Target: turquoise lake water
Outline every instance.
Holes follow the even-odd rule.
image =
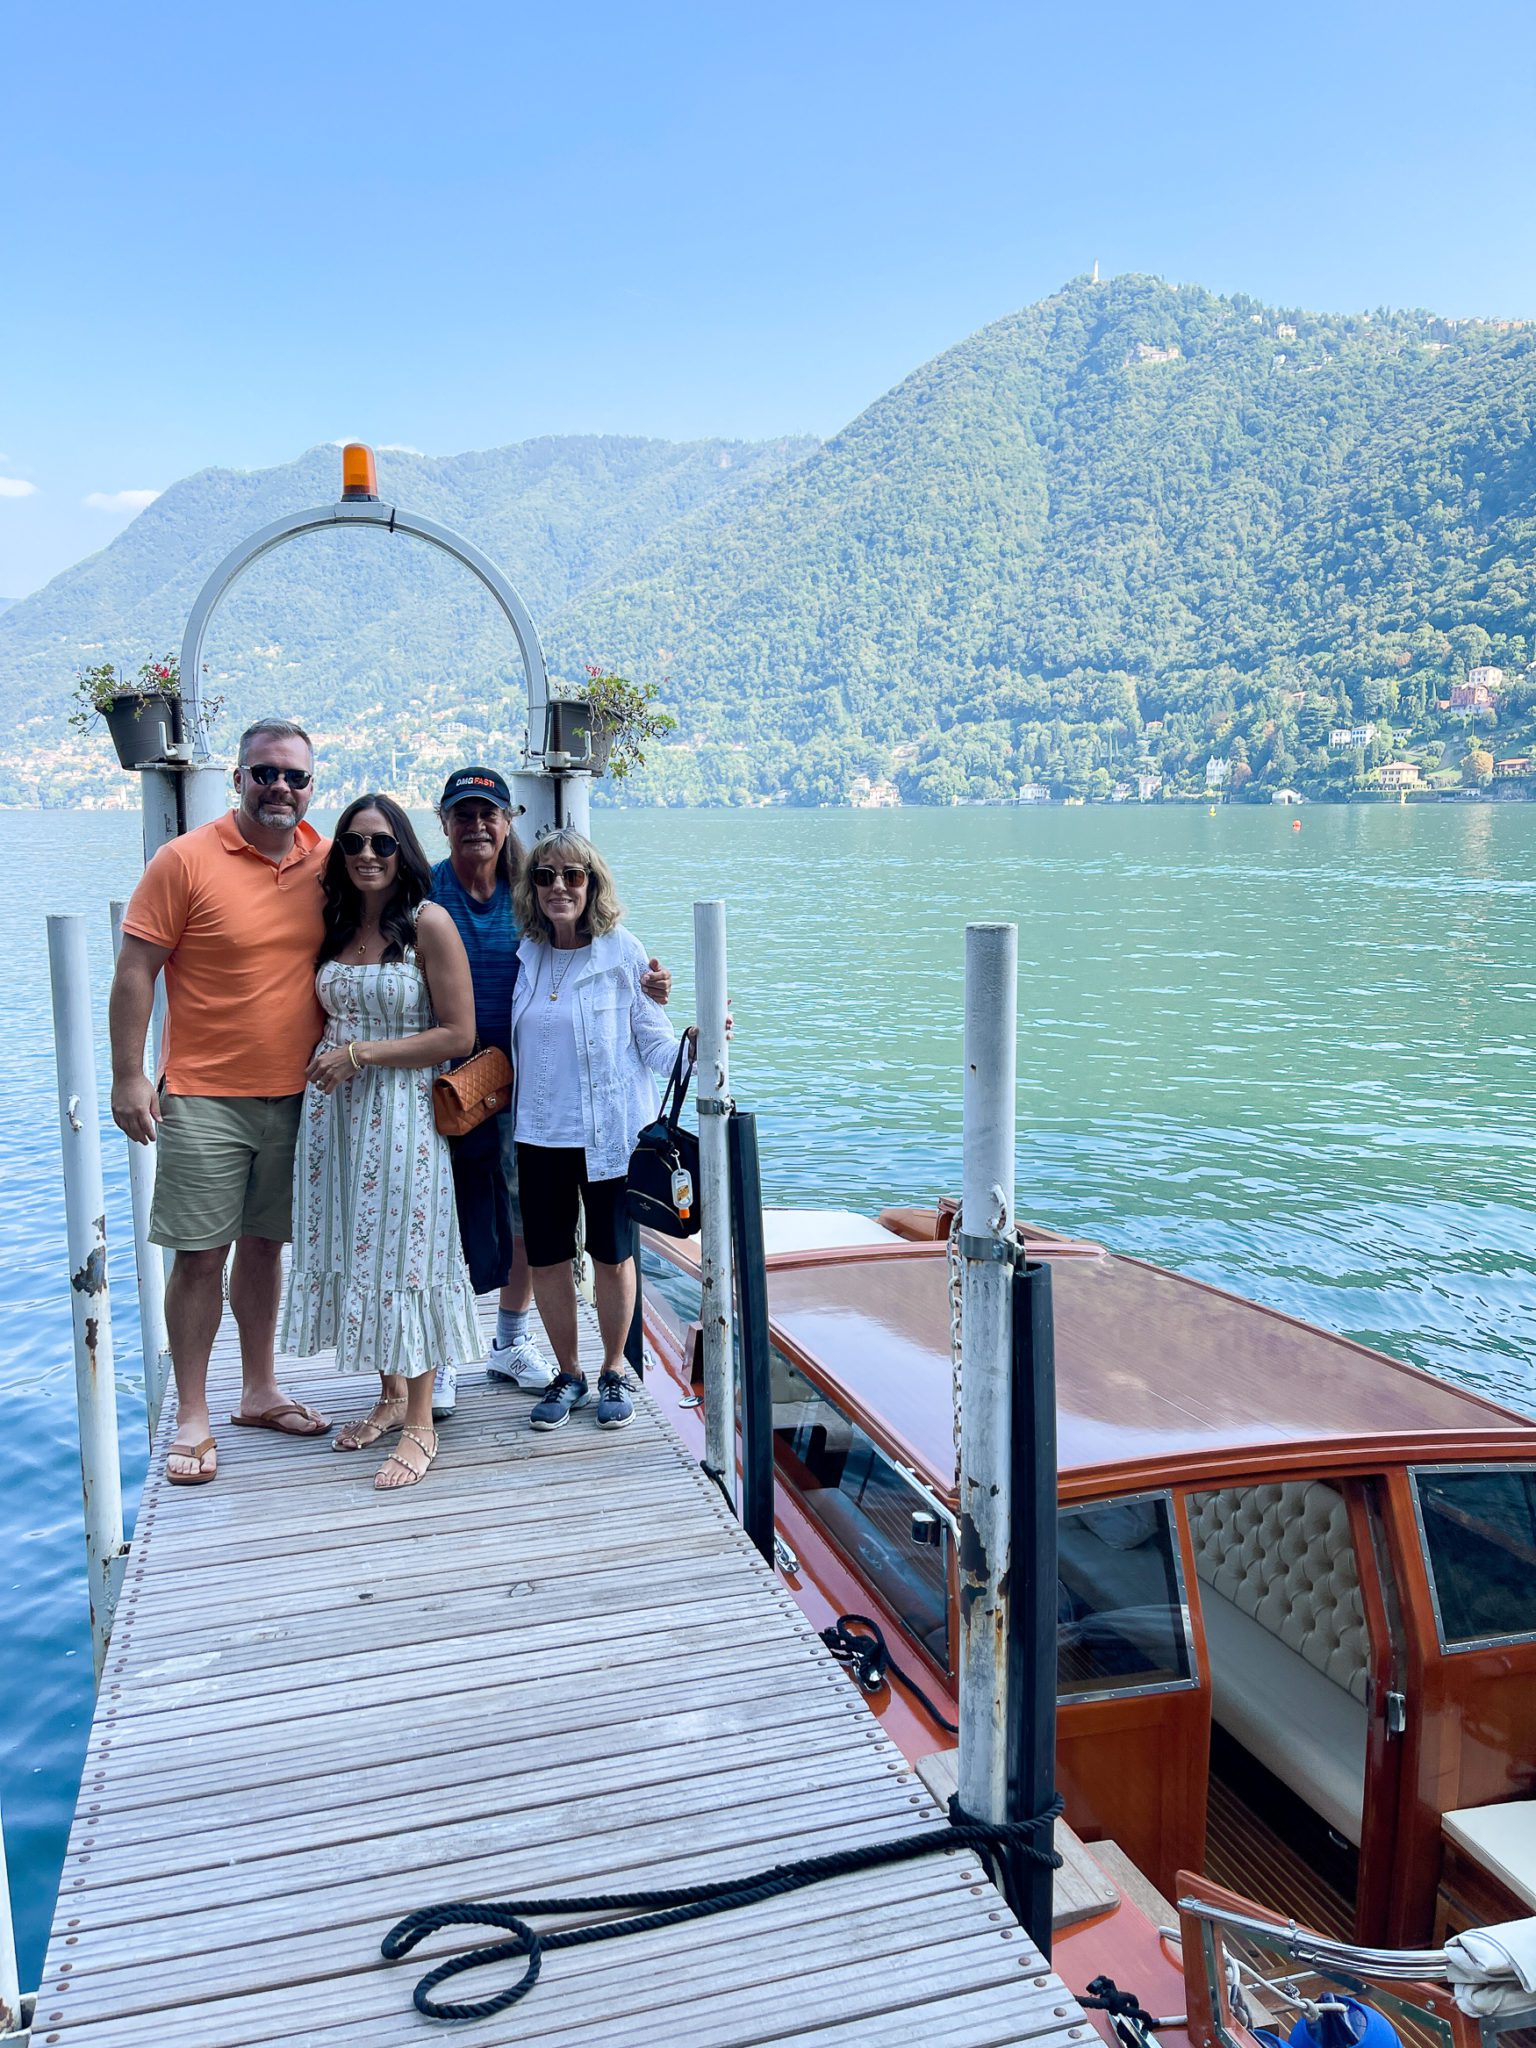
[[[759,1113],[766,1199],[875,1207],[959,1190],[963,930],[967,919],[1009,917],[1021,927],[1019,1210],[1233,1288],[1536,1410],[1536,806],[1305,809],[1234,808],[698,813],[602,813],[598,824],[638,936],[678,972],[674,1014],[690,1015],[692,900],[710,894],[727,900],[737,1032],[732,1090]],[[140,867],[136,816],[0,813],[7,975],[0,987],[0,1378],[12,1423],[0,1496],[0,1578],[7,1622],[0,1672],[0,1792],[26,1982],[38,1970],[89,1721],[90,1671],[44,913],[86,912],[105,1050],[109,898],[128,893]],[[106,1148],[125,1496],[131,1514],[146,1459],[123,1143],[108,1125]]]

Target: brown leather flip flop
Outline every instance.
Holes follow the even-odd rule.
[[[236,1426],[268,1430],[280,1435],[290,1437],[320,1437],[328,1434],[332,1426],[315,1410],[301,1403],[288,1401],[255,1417],[237,1411],[231,1414],[230,1423]],[[281,1418],[295,1416],[316,1426],[307,1428],[285,1427]]]
[[[171,1471],[168,1464],[165,1474],[166,1483],[175,1486],[199,1486],[211,1483],[217,1477],[217,1465],[210,1471],[201,1470],[202,1462],[210,1453],[216,1453],[216,1443],[210,1435],[197,1444],[191,1445],[174,1441],[167,1453],[167,1459],[178,1457],[197,1460],[200,1469],[194,1474],[179,1474]]]

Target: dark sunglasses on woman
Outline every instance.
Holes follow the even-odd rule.
[[[563,882],[567,889],[574,890],[588,879],[588,871],[582,866],[565,866],[557,870],[550,865],[533,866],[531,871],[533,883],[540,888],[552,888],[558,879]]]
[[[284,781],[290,789],[301,791],[308,787],[313,779],[312,771],[291,769],[268,763],[248,764],[245,771],[259,786],[270,787],[280,780]]]
[[[399,842],[396,837],[386,832],[370,834],[353,831],[349,831],[338,835],[338,842],[344,855],[355,858],[371,850],[379,859],[388,859],[398,851]]]

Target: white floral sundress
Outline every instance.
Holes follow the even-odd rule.
[[[445,1364],[477,1361],[482,1349],[457,1221],[449,1148],[434,1125],[431,1090],[435,1069],[366,1066],[327,1095],[312,1084],[306,1089],[295,1165],[293,1254],[279,1343],[284,1354],[306,1356],[335,1344],[338,1371],[419,1376]],[[428,987],[412,948],[403,961],[371,966],[327,961],[317,973],[316,989],[327,1019],[321,1048],[409,1036],[434,1023]]]

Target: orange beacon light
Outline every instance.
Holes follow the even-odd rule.
[[[349,443],[344,446],[342,459],[343,479],[342,501],[376,501],[378,496],[375,457],[371,447],[360,443]]]

